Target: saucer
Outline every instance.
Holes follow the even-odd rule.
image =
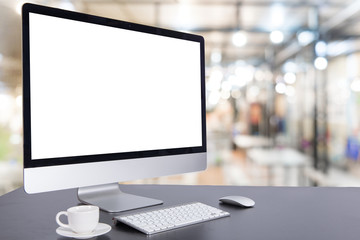
[[[70,229],[62,227],[58,227],[56,230],[57,234],[58,234],[65,237],[70,237],[78,239],[86,239],[102,235],[109,232],[111,230],[111,226],[107,224],[103,223],[99,223],[93,232],[84,234],[79,234],[74,232]]]

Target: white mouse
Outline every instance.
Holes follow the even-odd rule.
[[[227,196],[219,199],[219,201],[220,201],[225,204],[228,204],[236,206],[247,207],[252,207],[256,204],[255,203],[252,199],[246,197],[240,196]]]

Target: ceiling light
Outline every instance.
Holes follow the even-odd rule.
[[[252,86],[248,88],[246,93],[246,97],[247,101],[251,103],[252,102],[256,102],[260,93],[260,90],[258,86]]]
[[[326,58],[322,57],[317,57],[314,61],[314,65],[316,69],[321,70],[325,70],[327,68],[328,62]]]
[[[296,81],[296,76],[295,74],[291,72],[286,72],[288,73],[285,73],[284,77],[284,81],[288,84],[294,84]]]
[[[221,98],[225,100],[229,99],[231,95],[230,92],[231,91],[222,90],[221,93]]]
[[[231,75],[230,77],[229,75],[228,81],[230,82],[231,86],[237,89],[246,86],[247,82],[243,79],[242,78],[235,75]]]
[[[220,50],[218,49],[216,49],[212,51],[211,56],[211,62],[216,63],[220,63],[222,59],[222,55]]]
[[[192,10],[189,3],[187,2],[180,2],[180,3],[177,9],[178,9],[177,16],[175,16],[177,24],[178,22],[178,25],[179,23],[178,28],[185,30],[188,30],[192,28],[193,26]]]
[[[315,51],[317,56],[321,56],[322,57],[326,55],[327,51],[327,46],[326,42],[322,41],[320,41],[316,43],[315,47]]]
[[[260,69],[259,69],[255,71],[254,78],[256,81],[263,81],[265,80],[265,76],[266,74]]]
[[[59,8],[61,8],[67,10],[74,11],[75,9],[75,8],[72,2],[68,0],[64,0],[59,3]]]
[[[247,83],[252,81],[254,77],[254,74],[255,70],[253,66],[249,65],[245,66],[240,66],[236,67],[235,71],[235,75],[239,78],[240,78]]]
[[[219,91],[214,91],[210,92],[208,99],[208,103],[213,106],[215,106],[219,101],[221,97],[221,95]]]
[[[358,78],[356,78],[356,79],[352,81],[351,86],[351,90],[355,92],[360,92],[360,79]]]
[[[280,31],[278,30],[274,30],[276,31],[272,31],[270,34],[270,38],[271,42],[275,44],[279,44],[283,42],[284,38],[284,34]]]
[[[230,91],[232,89],[232,85],[230,81],[228,80],[224,81],[221,83],[221,89],[226,91]]]
[[[315,34],[313,32],[309,31],[303,31],[301,32],[297,35],[297,37],[298,41],[301,46],[305,46],[309,44],[315,40]]]
[[[289,60],[285,62],[282,68],[283,72],[296,72],[298,71],[298,67],[296,63],[294,61],[290,60]]]
[[[245,33],[241,31],[234,33],[232,37],[232,41],[234,45],[238,47],[242,47],[242,46],[246,45],[247,41],[247,37]]]
[[[277,83],[275,87],[275,91],[280,94],[282,94],[286,93],[287,88],[285,84],[282,82],[278,82],[280,83]]]
[[[16,5],[16,9],[15,7],[16,12],[20,15],[22,14],[22,7],[24,3],[24,1],[19,1]]]
[[[284,18],[285,12],[284,5],[280,4],[273,4],[271,8],[271,21],[270,19],[271,26],[278,27],[282,26],[284,23]]]

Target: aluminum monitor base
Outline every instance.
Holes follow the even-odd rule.
[[[101,185],[96,186],[86,187],[82,187],[78,189],[78,198],[82,203],[94,205],[98,206],[104,211],[112,213],[116,212],[120,212],[134,209],[156,205],[162,204],[164,202],[160,200],[124,193],[120,189],[119,184],[115,183],[111,184]]]

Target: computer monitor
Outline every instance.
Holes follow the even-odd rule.
[[[23,94],[24,160],[24,188],[27,193],[35,193],[72,188],[78,188],[79,201],[100,206],[105,211],[116,212],[163,203],[159,200],[126,194],[120,191],[118,182],[177,174],[202,170],[206,169],[206,146],[204,40],[201,36],[63,10],[31,4],[24,4],[22,9],[23,29]]]

